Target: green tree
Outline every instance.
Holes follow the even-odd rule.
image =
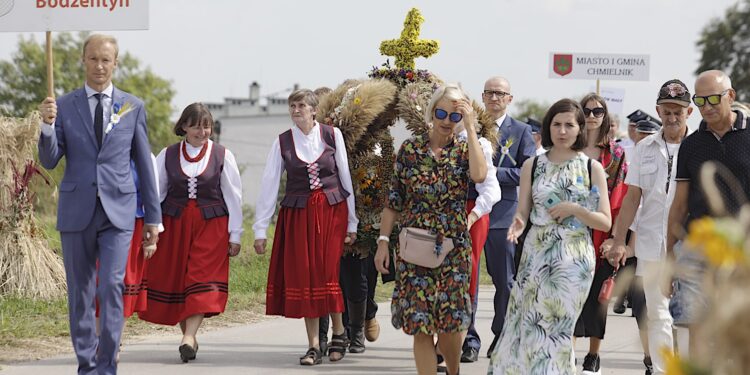
[[[32,37],[26,38],[20,37],[18,49],[12,56],[10,61],[0,61],[0,115],[14,117],[24,117],[37,108],[39,104],[46,96],[46,60],[44,50],[44,43],[39,43]],[[121,50],[118,57],[119,63],[112,79],[117,87],[139,97],[144,100],[148,116],[148,126],[150,142],[154,152],[158,152],[165,146],[177,140],[171,131],[170,116],[172,112],[171,102],[175,92],[170,81],[164,79],[155,74],[150,68],[142,68],[140,62],[130,54]],[[55,95],[59,96],[82,86],[85,78],[82,62],[82,47],[88,33],[60,33],[55,36],[53,43],[54,63]]]
[[[715,69],[722,70],[731,76],[733,85],[738,95],[738,100],[745,102],[750,101],[750,23],[750,0],[739,0],[737,3],[727,9],[723,19],[717,18],[709,22],[702,31],[699,39],[696,44],[701,53],[699,64],[696,74],[706,70]]]
[[[533,99],[525,99],[513,103],[512,107],[513,109],[513,117],[521,121],[526,121],[527,118],[530,117],[542,123],[542,121],[550,105],[546,102],[540,102]]]

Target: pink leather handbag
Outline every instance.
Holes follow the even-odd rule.
[[[420,266],[430,268],[435,268],[441,265],[446,256],[454,247],[452,239],[448,238],[444,238],[442,244],[442,249],[439,254],[435,254],[437,235],[430,233],[429,230],[411,227],[407,227],[402,229],[399,235],[400,257],[406,262]]]

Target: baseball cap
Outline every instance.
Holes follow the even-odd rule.
[[[691,100],[691,96],[689,91],[685,84],[681,81],[676,79],[672,79],[664,83],[660,89],[656,103],[658,105],[666,103],[670,103],[679,105],[683,107],[689,107]]]

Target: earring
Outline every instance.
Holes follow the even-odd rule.
[[[433,124],[432,123],[428,123],[428,125],[427,123],[428,129],[432,129],[433,128]]]

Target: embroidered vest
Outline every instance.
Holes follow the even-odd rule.
[[[335,157],[336,148],[334,130],[332,126],[320,124],[320,134],[324,144],[324,150],[317,160],[309,164],[299,159],[296,152],[291,128],[279,136],[280,148],[285,169],[287,173],[286,191],[281,203],[283,207],[300,208],[305,207],[311,191],[319,189],[323,190],[330,205],[336,204],[345,200],[350,195],[342,186],[339,177]]]
[[[206,168],[201,174],[193,178],[188,177],[182,170],[180,160],[180,149],[182,142],[168,146],[165,155],[165,164],[168,177],[168,190],[166,198],[162,205],[162,211],[164,215],[179,217],[189,199],[195,199],[204,219],[209,219],[228,215],[228,210],[224,201],[220,185],[225,155],[225,148],[217,143],[213,143],[211,152],[205,156],[209,158]]]

